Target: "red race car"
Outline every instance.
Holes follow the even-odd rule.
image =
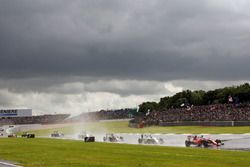
[[[191,135],[189,136],[187,136],[187,138],[185,142],[186,147],[190,147],[192,145],[200,147],[204,146],[203,147],[219,146],[224,145],[224,143],[222,143],[222,141],[218,139],[214,140],[209,138],[204,138],[203,136]]]

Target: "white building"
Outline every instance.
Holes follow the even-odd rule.
[[[0,109],[0,117],[23,117],[32,116],[32,109]]]

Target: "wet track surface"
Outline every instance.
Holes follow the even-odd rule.
[[[224,141],[224,145],[217,147],[212,147],[215,149],[220,149],[239,150],[243,150],[250,151],[250,133],[246,133],[248,134],[196,134],[199,135],[203,135],[204,138],[210,138],[214,140],[217,139]],[[185,141],[188,135],[193,135],[191,134],[145,134],[157,138],[161,138],[164,140],[164,144],[157,144],[155,145],[164,146],[170,146],[185,147]],[[115,136],[120,136],[124,138],[124,141],[119,143],[132,144],[138,144],[138,139],[140,138],[141,134],[131,133],[116,133]],[[32,128],[36,129],[40,125],[35,126],[26,125],[24,126],[15,126],[15,129],[19,131],[22,127],[22,131],[27,130],[34,129]],[[95,140],[98,142],[103,142],[103,138],[105,135],[105,133],[101,134],[92,134],[95,136]],[[73,134],[75,135],[66,135],[62,138],[59,139],[70,139],[79,140],[81,139],[77,139],[77,134]],[[49,136],[42,136],[45,138],[52,138]],[[4,129],[6,130],[4,131],[8,131],[7,125]]]
[[[220,149],[239,150],[243,150],[250,151],[250,134],[203,134],[204,138],[219,139],[223,141],[224,145],[217,147],[212,147],[215,149]],[[186,137],[191,134],[150,134],[152,137],[165,139],[164,140],[164,144],[157,144],[155,145],[164,146],[170,146],[185,147],[185,143]],[[134,144],[138,144],[138,139],[140,138],[141,134],[118,133],[114,135],[121,136],[124,138],[124,141],[118,143]],[[103,138],[105,134],[97,134],[93,135],[95,136],[97,142],[103,142]],[[67,135],[62,139],[76,139],[77,141],[76,135]]]

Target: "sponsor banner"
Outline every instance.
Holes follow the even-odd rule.
[[[17,114],[0,114],[0,116],[17,116]]]
[[[18,115],[18,111],[15,109],[11,109],[5,110],[7,109],[4,109],[0,110],[0,115],[1,117],[12,116],[17,116]]]
[[[5,114],[17,115],[17,111],[19,110],[15,109],[10,109],[6,110],[2,109],[1,111],[0,109],[0,115],[7,115]]]

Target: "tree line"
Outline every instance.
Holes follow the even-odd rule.
[[[224,104],[229,102],[229,98],[230,98],[230,102],[235,103],[240,103],[248,101],[250,101],[250,87],[249,83],[244,83],[244,84],[237,86],[226,87],[218,89],[208,91],[198,90],[193,91],[189,90],[185,90],[181,92],[176,93],[175,95],[171,96],[162,97],[158,103],[156,102],[143,102],[143,103],[139,105],[139,112],[140,112],[147,113],[145,112],[156,110],[160,111],[166,109],[173,108],[177,108],[185,106],[198,105],[220,104]]]

